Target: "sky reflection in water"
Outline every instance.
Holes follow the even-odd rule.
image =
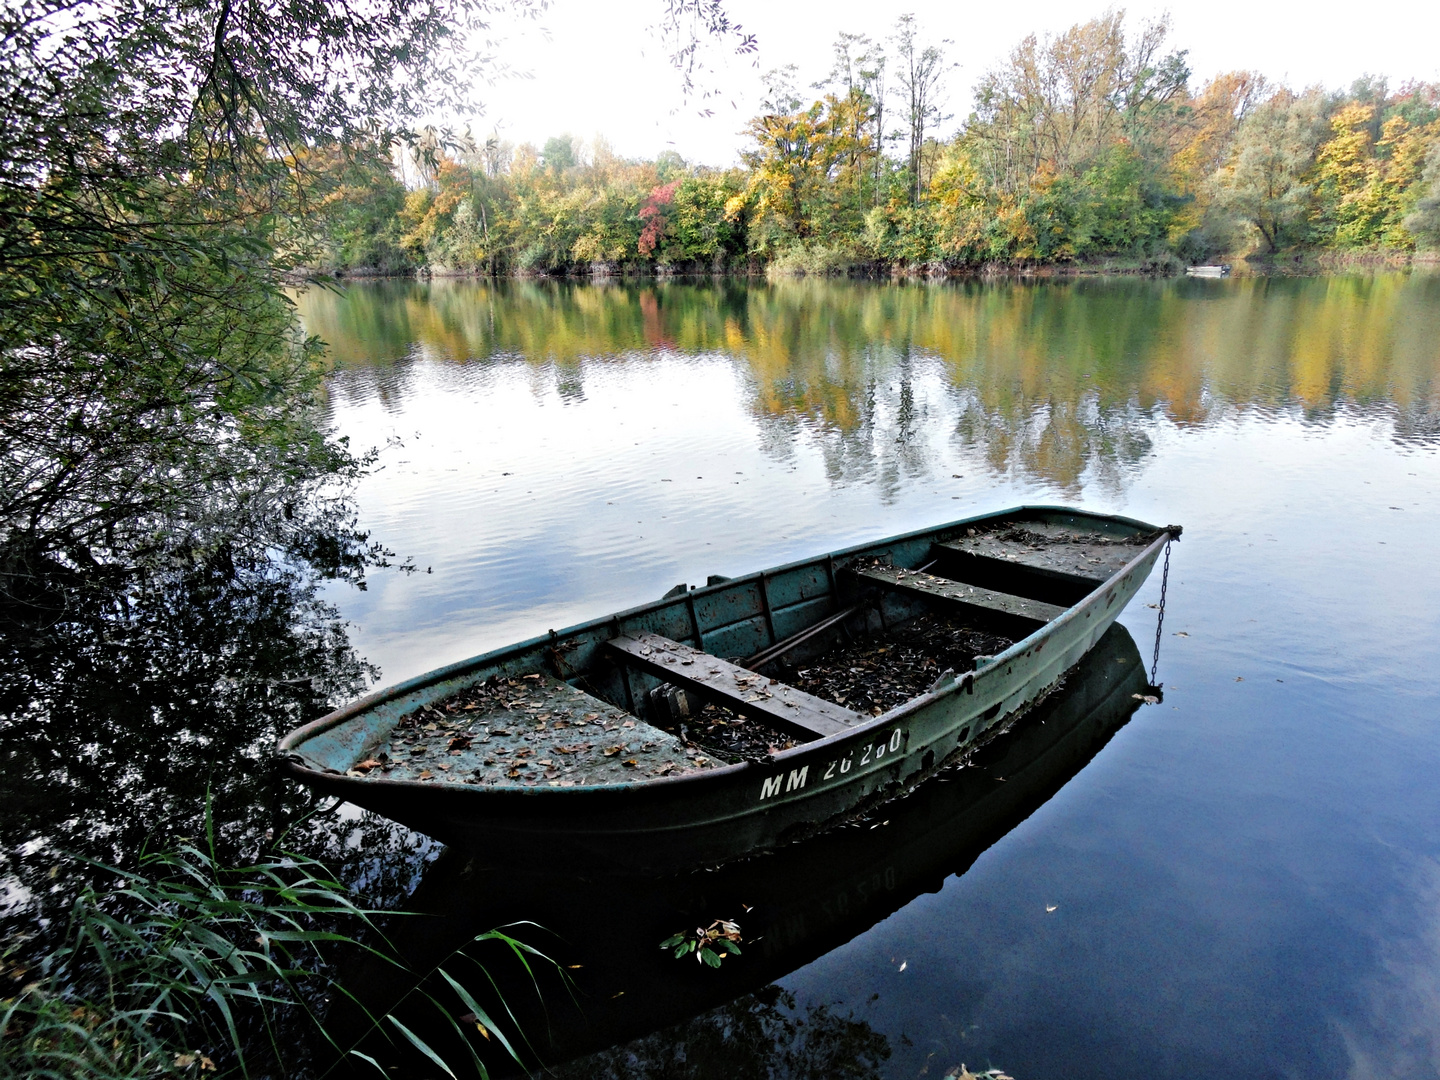
[[[993,1062],[1017,1077],[1186,1076],[1237,1066],[1264,1076],[1440,1076],[1440,866],[1437,709],[1440,578],[1433,566],[1440,469],[1440,277],[1378,276],[1334,279],[880,286],[804,282],[776,285],[387,284],[301,298],[306,324],[335,347],[330,406],[337,429],[362,448],[396,438],[359,494],[366,525],[431,575],[376,574],[367,593],[336,593],[358,648],[390,680],[659,595],[664,589],[1025,501],[1073,503],[1187,527],[1175,558],[1161,667],[1166,703],[1142,711],[1080,775],[960,876],[783,980],[802,1004],[841,1000],[891,1040],[887,1077]],[[1158,574],[1123,620],[1148,654]]]

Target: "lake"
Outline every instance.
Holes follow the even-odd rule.
[[[1070,504],[1186,528],[1173,553],[1158,666],[1163,703],[1107,712],[1072,705],[1064,760],[1018,733],[1006,767],[1031,777],[1012,798],[1000,764],[873,823],[889,840],[839,837],[675,896],[659,887],[573,882],[595,921],[626,912],[575,948],[596,958],[576,979],[591,1005],[566,1053],[599,1051],[573,1075],[833,1075],[919,1077],[996,1066],[1018,1080],[1121,1076],[1440,1077],[1440,536],[1440,276],[1394,274],[1316,279],[1149,280],[1100,278],[959,284],[387,282],[301,296],[304,324],[333,347],[329,421],[356,448],[380,451],[357,494],[362,524],[416,572],[375,571],[366,590],[331,589],[356,649],[392,682],[503,644],[657,597],[674,584],[742,573],[846,545],[1023,503]],[[689,905],[767,927],[802,892],[811,924],[874,870],[874,888],[787,954],[773,933],[718,972],[658,955],[659,930]],[[464,896],[464,927],[550,913],[566,876],[529,887],[444,856],[431,868],[430,896]],[[1151,664],[1159,573],[1125,613],[1111,661]]]

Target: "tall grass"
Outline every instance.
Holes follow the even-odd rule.
[[[359,906],[319,861],[282,852],[236,869],[219,865],[212,845],[184,842],[173,850],[144,855],[133,874],[96,865],[97,877],[110,879],[109,888],[89,887],[73,901],[62,941],[26,970],[13,947],[5,965],[15,988],[0,1004],[0,1079],[133,1080],[158,1077],[316,1077],[346,1065],[385,1072],[377,1061],[357,1047],[380,1036],[394,1044],[411,1046],[452,1078],[456,1069],[393,1014],[373,1017],[335,978],[336,959],[346,950],[365,950],[381,958],[440,1011],[471,1054],[464,1071],[483,1077],[488,1075],[471,1035],[493,1039],[519,1064],[517,1050],[460,982],[442,968],[435,971],[470,1013],[456,1019],[387,948],[375,921],[379,913]],[[338,1045],[326,1028],[324,1014],[338,996],[350,997],[370,1026],[348,1045]],[[551,964],[547,957],[499,930],[475,938],[501,942],[533,976],[531,960]]]

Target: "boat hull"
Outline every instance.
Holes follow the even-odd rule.
[[[655,871],[724,860],[802,838],[839,818],[903,792],[963,754],[1056,687],[1109,628],[1146,579],[1172,534],[1161,531],[1118,571],[1059,616],[974,670],[938,683],[931,691],[849,730],[755,760],[671,777],[586,786],[478,788],[457,783],[418,783],[344,774],[343,770],[399,711],[442,698],[491,674],[522,671],[543,663],[565,672],[591,664],[605,639],[642,629],[679,636],[676,621],[688,615],[701,644],[708,644],[696,611],[704,589],[677,601],[652,604],[466,661],[372,696],[288,735],[279,747],[287,768],[304,783],[448,842],[548,863],[564,858]],[[820,572],[794,574],[823,564],[833,587],[836,561],[879,552],[897,561],[920,558],[938,536],[956,535],[968,524],[1022,513],[1077,514],[1060,508],[1022,508],[899,537],[768,572],[771,580],[821,580]],[[1079,515],[1087,523],[1151,530],[1151,526],[1121,518]],[[801,588],[791,607],[839,604],[838,594],[805,597]],[[766,608],[767,633],[774,639],[779,611]],[[740,596],[745,579],[736,579],[721,596]]]

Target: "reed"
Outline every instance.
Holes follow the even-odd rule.
[[[459,981],[441,967],[434,970],[469,1012],[460,1016],[422,987],[422,978],[398,961],[375,922],[381,913],[359,905],[317,860],[281,851],[240,868],[220,865],[209,834],[204,845],[191,842],[141,856],[134,873],[96,864],[94,878],[111,882],[107,888],[89,887],[74,900],[63,938],[27,969],[13,946],[5,964],[16,990],[0,1002],[0,1079],[137,1080],[142,1077],[323,1077],[341,1068],[386,1071],[358,1046],[378,1036],[396,1046],[411,1046],[451,1078],[462,1063],[449,1062],[391,1012],[378,1016],[362,1011],[369,1026],[347,1045],[339,1045],[326,1029],[325,1012],[340,995],[364,1009],[335,977],[336,958],[348,950],[364,950],[384,960],[414,987],[405,998],[422,995],[442,1014],[470,1054],[463,1070],[484,1078],[488,1074],[472,1035],[494,1041],[519,1065],[517,1048]],[[474,939],[501,943],[534,979],[533,963],[552,965],[548,957],[499,929]]]

